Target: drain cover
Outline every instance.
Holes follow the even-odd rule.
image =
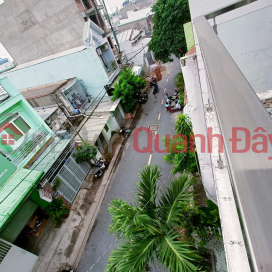
[[[159,129],[159,125],[150,125],[149,128],[151,131],[158,131]]]

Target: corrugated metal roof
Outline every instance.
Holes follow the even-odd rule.
[[[133,30],[134,29],[131,29],[127,30],[118,34],[117,35],[117,39],[119,43],[126,42],[124,41],[129,41],[131,37]]]
[[[84,127],[79,133],[83,140],[91,144],[95,144],[96,141],[102,131],[109,119],[111,115],[109,112],[100,117],[90,117],[88,121],[84,124]],[[76,142],[80,142],[82,141],[80,137],[78,136],[76,136],[75,140]],[[85,122],[88,117],[87,117],[83,119],[82,124]]]
[[[96,117],[99,113],[112,112],[114,111],[120,102],[120,99],[118,99],[114,101],[111,100],[111,97],[106,97],[102,99],[98,106],[97,105],[98,102],[94,102],[88,109],[85,114],[88,115],[90,115],[95,107],[97,106],[98,107],[94,110],[93,115],[96,115]]]
[[[27,99],[27,100],[45,96],[50,94],[58,90],[58,89],[68,87],[74,83],[75,83],[76,79],[74,78],[69,78],[71,79],[67,79],[60,81],[44,85],[42,85],[34,87],[21,90],[20,89],[20,93],[25,97],[23,98]]]
[[[120,20],[120,26],[137,21],[142,19],[147,18],[148,14],[149,15],[154,13],[152,11],[151,13],[152,7],[150,7],[137,11],[128,11],[127,13],[128,19],[124,19]]]
[[[0,188],[0,230],[6,222],[12,215],[18,207],[23,201],[35,185],[36,185],[43,174],[43,172],[41,171],[30,170],[21,168],[17,170]]]
[[[147,44],[151,41],[151,38],[144,38],[139,41],[133,47],[134,52],[135,50],[135,54],[136,56],[129,61],[132,62],[136,65],[142,66],[143,64],[143,58],[144,54],[148,52],[148,48]],[[127,56],[130,58],[133,57],[133,54],[131,54]],[[145,46],[146,46],[142,51],[141,49]]]

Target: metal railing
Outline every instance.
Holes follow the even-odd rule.
[[[35,133],[30,136],[32,137],[28,137],[28,133],[24,135],[24,141],[20,146],[19,148],[14,149],[11,153],[7,155],[7,159],[9,159],[13,164],[17,166],[28,157],[31,153],[35,154],[37,150],[36,149],[42,142],[46,140],[46,136],[50,134],[46,128],[42,125],[37,129]]]

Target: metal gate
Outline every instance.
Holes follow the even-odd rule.
[[[57,192],[64,196],[70,203],[72,203],[77,194],[91,167],[87,162],[85,162],[78,164],[73,157],[73,153],[63,166],[52,183],[53,186],[57,177],[58,178],[62,181],[61,182],[59,188],[58,187]]]

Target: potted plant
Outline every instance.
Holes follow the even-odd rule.
[[[54,198],[54,196],[52,200],[47,207],[46,211],[48,215],[51,215],[53,219],[53,222],[57,223],[58,222],[62,220],[64,218],[68,217],[69,213],[69,211],[65,204],[64,205],[63,198]]]
[[[56,178],[54,184],[52,188],[52,190],[56,192],[59,187],[61,183],[61,179],[60,178]]]
[[[83,142],[82,141],[78,147],[77,146],[76,158],[76,162],[79,163],[86,161],[89,161],[94,160],[96,163],[96,156],[98,152],[98,148],[94,145],[91,145],[87,143]]]

